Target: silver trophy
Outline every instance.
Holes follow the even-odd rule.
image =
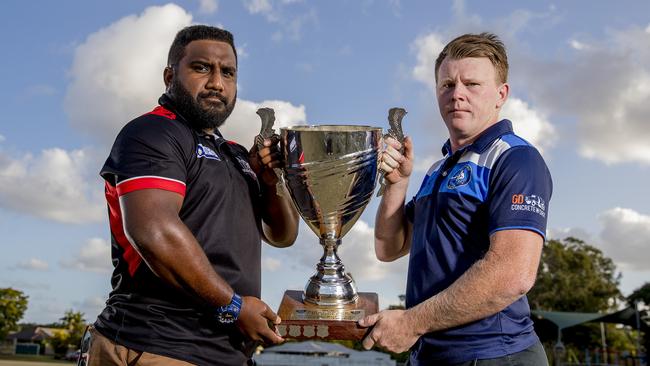
[[[285,183],[298,211],[306,223],[320,239],[324,252],[317,266],[317,272],[309,279],[302,297],[304,303],[325,307],[341,308],[358,301],[359,296],[353,279],[345,272],[345,268],[337,254],[337,249],[341,244],[341,239],[353,226],[372,197],[379,176],[378,162],[382,139],[382,128],[346,125],[320,125],[318,126],[300,126],[281,128],[281,149],[285,162],[284,175]]]
[[[306,223],[319,238],[324,252],[317,266],[317,271],[307,282],[304,291],[286,290],[277,313],[283,320],[278,330],[282,336],[297,339],[337,339],[360,340],[364,337],[366,329],[358,327],[356,322],[365,316],[378,312],[378,295],[373,292],[358,292],[355,284],[337,254],[342,238],[354,225],[371,199],[381,173],[378,168],[382,141],[382,128],[351,125],[288,126],[280,129],[280,148],[284,158],[284,168],[278,171],[280,182],[285,184],[298,211]],[[274,140],[277,136],[273,130],[274,114],[270,108],[263,108],[257,111],[262,120],[262,127],[257,140],[258,144],[266,138]],[[400,108],[394,108],[389,112],[390,136],[401,138],[401,120],[406,111]]]

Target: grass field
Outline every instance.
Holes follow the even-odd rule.
[[[68,361],[56,360],[50,356],[17,355],[0,355],[0,366],[18,365],[19,366],[51,366],[56,364],[63,365],[74,365],[74,362]]]

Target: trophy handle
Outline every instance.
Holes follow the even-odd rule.
[[[272,142],[276,144],[280,141],[280,137],[273,128],[275,117],[274,109],[267,107],[257,109],[256,113],[261,117],[261,126],[260,133],[255,138],[255,142],[259,150],[264,147],[263,143],[265,138],[271,139]],[[284,180],[282,172],[282,169],[274,168],[274,171],[278,179],[276,186],[276,194],[281,197],[284,197]]]
[[[400,153],[404,154],[404,147],[403,145],[405,137],[403,133],[402,124],[402,119],[408,112],[403,108],[397,107],[389,109],[388,116],[388,120],[390,128],[383,138],[391,137],[399,141],[402,146]],[[385,190],[386,185],[385,180],[385,172],[379,169],[380,178],[380,187],[378,191],[377,196],[378,197],[382,196]]]

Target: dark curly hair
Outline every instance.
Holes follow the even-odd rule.
[[[237,60],[237,54],[232,33],[226,30],[212,26],[202,25],[193,25],[184,28],[177,33],[169,51],[167,64],[170,66],[176,65],[185,55],[185,47],[191,42],[197,40],[210,40],[221,41],[229,44],[232,48],[235,55],[235,59]]]

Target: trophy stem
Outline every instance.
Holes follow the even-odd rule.
[[[342,307],[356,302],[358,298],[356,285],[351,277],[345,273],[345,268],[337,254],[337,248],[341,243],[341,239],[329,238],[321,238],[320,242],[324,249],[324,253],[317,265],[317,273],[311,277],[305,288],[303,296],[303,301],[311,304],[322,306]]]

